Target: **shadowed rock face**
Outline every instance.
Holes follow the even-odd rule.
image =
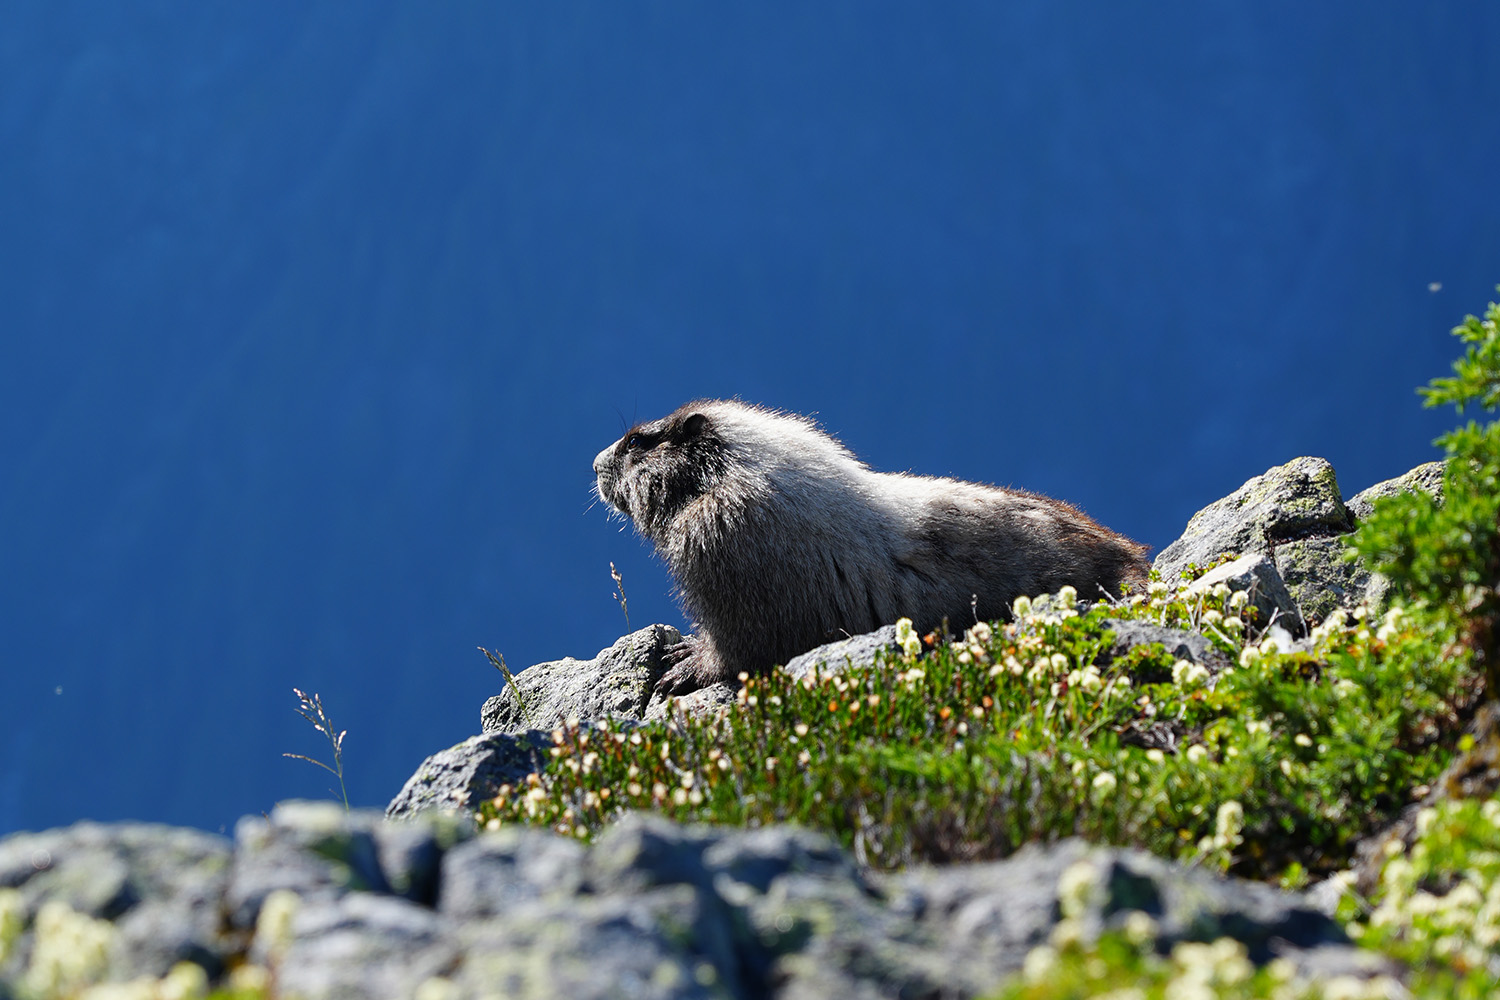
[[[108,945],[111,964],[95,971],[102,981],[166,972],[169,958],[196,961],[213,976],[248,959],[275,977],[279,989],[308,999],[410,997],[432,979],[445,980],[445,996],[618,997],[976,996],[997,989],[1059,920],[1059,887],[1065,876],[1075,888],[1074,918],[1090,937],[1141,909],[1157,920],[1163,950],[1178,941],[1234,937],[1256,962],[1310,948],[1337,970],[1363,968],[1339,926],[1295,894],[1217,877],[1133,851],[1090,847],[1078,841],[1026,848],[1009,860],[879,876],[864,871],[824,836],[791,827],[741,831],[685,827],[643,815],[628,815],[590,847],[547,831],[515,828],[483,834],[451,821],[393,822],[328,804],[290,803],[239,824],[234,842],[161,827],[87,825],[0,840],[0,878],[16,887],[23,932],[0,970],[0,984],[21,982],[36,946],[36,914],[49,901],[81,906]],[[179,926],[198,930],[147,940],[131,929],[144,914],[205,913]],[[70,890],[92,874],[131,891],[86,898]],[[189,954],[162,948],[189,939]]]

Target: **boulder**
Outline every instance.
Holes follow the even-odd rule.
[[[1321,458],[1300,458],[1248,481],[1240,489],[1193,515],[1183,535],[1164,549],[1153,564],[1163,579],[1170,583],[1178,581],[1189,563],[1205,566],[1227,553],[1267,555],[1304,622],[1319,622],[1336,609],[1350,610],[1364,604],[1378,611],[1386,604],[1389,582],[1356,560],[1347,559],[1348,535],[1370,513],[1376,500],[1405,491],[1423,491],[1441,500],[1444,462],[1425,463],[1403,475],[1372,486],[1341,502],[1333,468]]]
[[[643,719],[654,685],[667,669],[662,657],[667,647],[681,641],[681,634],[671,626],[655,624],[623,637],[588,661],[569,658],[537,664],[515,674],[502,691],[485,702],[480,715],[484,733],[517,733],[532,729],[548,730],[572,720],[600,720],[606,718]]]
[[[215,976],[221,971],[231,946],[220,925],[220,908],[230,877],[231,844],[223,837],[195,830],[136,823],[101,824],[86,822],[59,830],[17,834],[0,841],[0,886],[18,890],[22,919],[33,924],[45,902],[55,902],[82,916],[110,922],[115,931],[107,957],[113,977],[162,976],[178,961],[193,961]],[[0,948],[0,993],[29,959],[31,942],[24,940],[7,961]]]
[[[784,667],[786,674],[799,679],[818,673],[825,676],[852,668],[873,666],[878,654],[901,652],[896,640],[896,631],[893,623],[871,632],[826,644],[792,658]]]
[[[1321,621],[1336,609],[1350,610],[1366,602],[1375,610],[1382,610],[1389,587],[1384,577],[1370,572],[1362,561],[1345,559],[1350,545],[1348,535],[1288,542],[1278,545],[1275,552],[1275,565],[1305,619],[1315,622]]]
[[[1376,500],[1404,492],[1424,492],[1430,494],[1441,504],[1443,500],[1443,478],[1446,466],[1446,461],[1434,461],[1419,466],[1400,476],[1374,485],[1362,491],[1345,501],[1346,508],[1354,521],[1359,522],[1368,517]]]
[[[674,716],[695,715],[711,715],[736,702],[742,686],[737,681],[733,683],[716,682],[680,696],[654,696],[647,707],[643,721],[648,722],[662,721]]]
[[[1306,634],[1306,628],[1298,607],[1276,567],[1264,554],[1252,553],[1210,570],[1184,590],[1184,596],[1191,599],[1207,593],[1222,582],[1233,592],[1245,592],[1250,606],[1256,610],[1255,629],[1262,630],[1278,623],[1295,636]]]
[[[1161,551],[1153,566],[1167,583],[1176,582],[1190,563],[1205,567],[1226,552],[1235,554],[1270,553],[1279,543],[1312,537],[1325,537],[1348,532],[1354,526],[1342,501],[1333,468],[1325,459],[1302,457],[1249,480],[1235,492],[1201,510],[1191,518],[1183,535]]]
[[[422,763],[387,807],[386,814],[389,818],[403,818],[430,811],[459,814],[466,813],[483,800],[494,796],[502,785],[515,785],[542,767],[545,753],[553,746],[550,732],[533,730],[513,735],[498,733],[479,735],[429,757]]]

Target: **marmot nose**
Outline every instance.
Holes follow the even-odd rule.
[[[600,452],[595,458],[592,465],[593,470],[596,474],[601,474],[605,469],[611,449],[607,448]]]

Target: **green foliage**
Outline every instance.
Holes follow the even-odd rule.
[[[478,810],[483,823],[529,822],[588,839],[622,809],[652,809],[679,820],[755,826],[789,820],[827,831],[875,866],[1005,856],[1025,842],[1078,834],[1271,879],[1293,865],[1322,874],[1346,864],[1353,840],[1411,801],[1409,789],[1434,780],[1446,756],[1437,743],[1469,695],[1463,659],[1439,655],[1452,638],[1433,620],[1396,612],[1380,623],[1335,616],[1318,630],[1312,652],[1283,652],[1271,641],[1244,646],[1246,605],[1225,588],[1189,599],[1159,583],[1126,603],[1079,613],[1068,600],[1022,611],[1014,625],[976,626],[961,640],[863,670],[799,681],[778,673],[746,681],[740,704],[716,719],[689,718],[630,730],[567,728],[555,732],[550,765],[521,788],[506,788]],[[1234,665],[1216,676],[1155,646],[1098,665],[1111,643],[1109,619],[1129,617],[1195,626],[1212,636]]]
[[[1500,303],[1490,303],[1483,319],[1471,315],[1461,324],[1453,329],[1453,334],[1468,344],[1465,356],[1454,363],[1455,377],[1434,379],[1428,387],[1419,390],[1428,406],[1438,406],[1450,403],[1456,405],[1461,413],[1466,404],[1476,403],[1488,411],[1500,406]]]
[[[1481,426],[1473,421],[1437,439],[1448,455],[1441,504],[1425,493],[1409,493],[1381,500],[1355,535],[1355,549],[1372,567],[1390,578],[1400,594],[1413,601],[1427,604],[1466,622],[1466,639],[1488,672],[1492,690],[1500,690],[1500,603],[1496,589],[1500,582],[1500,422]],[[1490,411],[1500,405],[1500,304],[1491,303],[1483,320],[1471,315],[1452,332],[1468,344],[1465,356],[1454,363],[1455,376],[1435,379],[1421,391],[1428,407],[1453,403],[1461,413],[1469,403]]]
[[[1340,913],[1358,944],[1384,952],[1409,964],[1416,972],[1413,983],[1415,995],[1484,998],[1500,994],[1500,799],[1448,801],[1422,811],[1417,818],[1418,836],[1409,853],[1402,851],[1398,840],[1382,870],[1373,911],[1350,893],[1342,899]]]

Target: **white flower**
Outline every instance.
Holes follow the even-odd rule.
[[[1059,963],[1059,956],[1055,949],[1047,945],[1040,945],[1029,952],[1024,960],[1022,974],[1026,981],[1032,983],[1042,983],[1051,979]]]
[[[903,650],[908,659],[913,659],[921,652],[921,640],[915,633],[912,620],[908,618],[900,618],[896,623],[896,642]]]
[[[1391,608],[1384,616],[1381,623],[1376,632],[1376,638],[1383,642],[1388,640],[1400,629],[1400,620],[1403,615],[1403,609],[1397,606]]]
[[[1060,876],[1057,889],[1059,907],[1064,917],[1075,918],[1083,914],[1087,906],[1088,901],[1098,883],[1099,872],[1095,864],[1087,860],[1080,860],[1069,866]]]
[[[1228,800],[1220,805],[1216,814],[1215,841],[1225,845],[1238,845],[1241,841],[1240,833],[1243,827],[1244,814],[1242,805],[1238,801]]]
[[[1179,659],[1173,664],[1172,673],[1174,683],[1180,686],[1194,686],[1203,682],[1208,676],[1208,671],[1201,665],[1185,659]]]
[[[1155,940],[1159,932],[1158,922],[1148,914],[1139,910],[1129,911],[1123,919],[1122,929],[1127,939],[1138,946],[1144,945],[1148,942]]]

